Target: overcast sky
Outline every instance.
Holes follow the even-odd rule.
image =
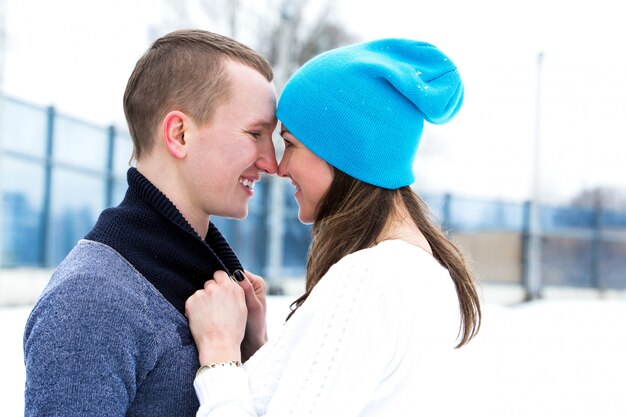
[[[604,186],[626,190],[626,169],[620,166],[626,152],[626,51],[622,43],[626,38],[626,29],[616,0],[564,1],[440,0],[420,3],[401,0],[369,1],[346,0],[338,2],[337,19],[363,41],[380,37],[408,37],[433,43],[442,49],[458,66],[466,87],[465,105],[458,116],[447,125],[428,127],[415,167],[422,189],[471,196],[518,200],[527,198],[531,192],[535,122],[539,119],[541,198],[554,203],[570,198],[584,188]],[[124,124],[121,100],[126,81],[137,59],[150,43],[150,28],[164,21],[164,10],[157,1],[139,0],[90,1],[86,0],[5,0],[7,29],[4,86],[6,94],[44,105],[54,104],[60,111],[101,124]],[[540,118],[537,118],[537,54],[542,51],[544,55],[541,73]]]

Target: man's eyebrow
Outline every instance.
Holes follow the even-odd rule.
[[[259,119],[260,120],[255,120],[247,124],[250,126],[259,126],[265,128],[270,128],[274,123],[274,121],[273,120],[269,120]]]

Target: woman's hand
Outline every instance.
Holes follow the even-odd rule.
[[[266,287],[263,279],[259,276],[246,271],[244,279],[238,283],[244,291],[248,315],[244,338],[241,347],[242,360],[245,361],[255,353],[267,340],[266,307]]]
[[[246,305],[246,296],[243,288],[232,279],[223,271],[216,271],[213,279],[206,282],[203,289],[196,291],[185,303],[185,314],[189,320],[189,325],[199,353],[199,360],[201,365],[236,360],[241,360],[240,346],[243,340],[248,312]]]

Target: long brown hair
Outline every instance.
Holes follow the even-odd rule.
[[[402,201],[415,224],[421,230],[431,247],[434,256],[449,272],[454,282],[460,306],[461,322],[458,348],[469,342],[479,331],[481,320],[481,311],[480,302],[475,283],[462,253],[430,219],[428,208],[409,186],[397,189],[386,189],[368,184],[354,178],[333,167],[334,178],[326,194],[318,206],[312,232],[312,240],[310,245],[306,271],[306,282],[305,293],[292,304],[292,310],[288,318],[303,304],[315,286],[331,267],[344,257],[359,250],[374,246],[390,217],[394,215],[398,201]]]

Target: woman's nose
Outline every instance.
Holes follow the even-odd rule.
[[[288,158],[285,152],[282,157],[280,162],[278,166],[277,175],[281,177],[289,177],[288,162]]]

